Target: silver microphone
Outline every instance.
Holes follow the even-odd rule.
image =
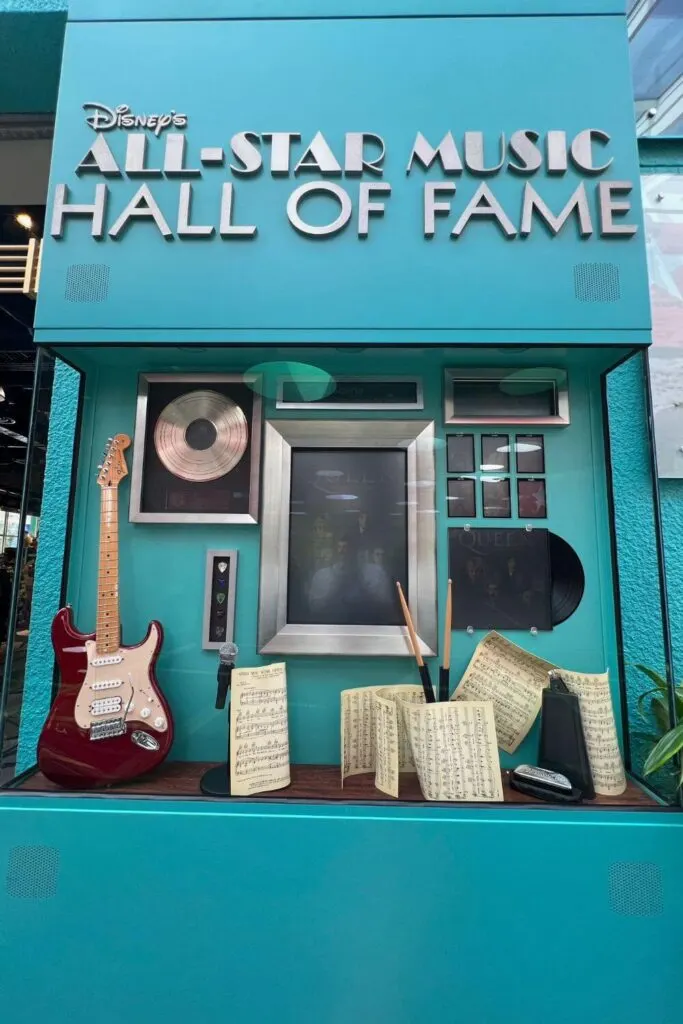
[[[232,642],[227,642],[222,644],[218,651],[220,665],[226,665],[233,664],[236,657],[239,652],[238,645]]]

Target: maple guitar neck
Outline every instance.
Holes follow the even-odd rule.
[[[118,551],[118,485],[110,484],[101,488],[100,534],[96,634],[96,650],[98,655],[105,655],[118,651],[120,644],[119,580]]]

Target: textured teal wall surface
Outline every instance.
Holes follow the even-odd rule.
[[[34,591],[38,598],[33,604],[30,625],[30,640],[27,659],[17,769],[18,773],[34,764],[36,744],[42,723],[48,710],[51,695],[48,687],[53,673],[45,667],[54,665],[50,632],[52,619],[59,608],[61,594],[62,572],[67,527],[70,485],[79,388],[79,375],[64,363],[58,362],[55,369],[54,387],[51,406],[43,501],[41,510],[40,533],[35,572]]]

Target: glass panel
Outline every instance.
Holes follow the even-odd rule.
[[[482,500],[483,514],[485,518],[509,518],[511,514],[510,480],[503,478],[482,478]]]
[[[401,612],[396,600],[395,583],[399,580],[407,589],[407,459],[404,451],[323,449],[292,449],[291,461],[290,536],[289,555],[288,622],[302,624],[401,625]]]
[[[509,472],[509,438],[507,435],[498,434],[494,435],[482,435],[482,452],[480,469],[485,472],[493,472],[498,471],[505,472]]]
[[[546,518],[547,514],[545,481],[541,479],[519,479],[517,483],[518,497],[518,514],[520,518]]]
[[[473,473],[475,468],[474,436],[470,434],[457,434],[447,436],[447,472],[452,473]]]
[[[37,360],[33,386],[23,388],[29,407],[33,397],[33,404],[27,428],[28,440],[23,453],[28,453],[27,468],[21,491],[16,495],[23,512],[24,530],[20,532],[21,512],[7,514],[3,561],[0,565],[0,598],[6,629],[11,630],[11,641],[4,646],[0,695],[0,784],[12,779],[16,772],[21,714],[27,663],[28,640],[34,589],[34,578],[39,538],[39,517],[42,498],[49,415],[54,372],[54,358],[41,352]]]
[[[476,515],[475,482],[474,478],[458,478],[447,480],[447,502],[449,518],[461,518],[465,517],[472,518]]]
[[[517,472],[521,474],[536,474],[545,472],[545,460],[543,435],[517,435],[515,441],[516,463]]]
[[[452,390],[454,414],[456,418],[474,418],[482,420],[505,417],[535,417],[546,418],[556,415],[557,409],[555,381],[512,381],[456,379],[450,385]]]
[[[302,378],[318,368],[320,379],[340,379],[357,371],[357,352],[324,347],[300,351],[226,349],[222,381],[211,376],[216,354],[180,349],[135,438],[115,434],[103,461],[99,453],[109,434],[134,422],[141,364],[165,372],[160,350],[99,352],[107,368],[85,379],[86,443],[79,444],[74,506],[68,509],[71,449],[55,484],[53,454],[43,504],[40,499],[47,420],[47,385],[38,387],[30,464],[22,508],[6,502],[3,539],[10,538],[10,513],[19,550],[3,721],[3,780],[31,788],[100,789],[121,781],[135,793],[198,796],[208,764],[225,791],[231,750],[233,794],[258,799],[403,800],[426,800],[416,772],[376,789],[376,768],[392,772],[393,758],[381,760],[381,745],[397,722],[400,752],[409,749],[403,710],[410,720],[434,688],[444,693],[440,670],[447,635],[452,636],[449,693],[460,684],[471,661],[492,650],[505,661],[506,639],[526,654],[502,673],[512,701],[530,671],[538,700],[515,741],[493,732],[490,778],[501,783],[484,800],[531,800],[510,786],[507,771],[539,757],[539,718],[549,665],[562,674],[608,672],[601,707],[613,705],[621,734],[621,687],[624,683],[626,755],[641,777],[647,751],[663,708],[646,693],[648,680],[637,664],[666,672],[652,490],[642,434],[647,412],[634,402],[613,402],[620,464],[612,474],[601,462],[605,439],[599,409],[606,352],[559,350],[529,352],[419,348],[367,350],[363,365],[374,380],[369,399],[381,398],[382,373],[421,380],[423,410],[390,410],[381,402],[368,409],[282,408],[281,369],[303,365]],[[575,420],[530,426],[534,434],[484,421],[464,434],[447,422],[443,384],[462,356],[463,369],[520,359],[520,373],[545,376],[550,366],[570,379]],[[187,466],[162,445],[168,405],[197,390],[214,391],[221,407],[190,418],[181,432]],[[621,557],[632,564],[622,605],[624,659],[620,659],[619,622],[612,619],[610,480],[614,480]],[[65,594],[59,593],[63,566],[40,562],[60,549],[54,533],[74,526]],[[634,782],[598,798],[609,805],[650,804],[651,796]],[[193,473],[225,445],[235,463],[213,463],[216,480],[193,479]],[[62,682],[46,724],[54,680],[49,635],[53,621]],[[136,519],[135,486],[154,520]],[[66,682],[85,695],[76,708],[66,700]],[[119,669],[133,647],[141,662],[132,672]],[[672,799],[671,771],[653,782]],[[59,603],[73,606],[76,640]],[[85,657],[85,638],[95,632],[95,656]],[[52,451],[59,465],[65,435],[62,429]],[[160,637],[153,621],[162,621],[166,638],[155,663]],[[32,772],[41,728],[41,771]],[[644,479],[650,506],[639,511]],[[52,364],[41,356],[42,375],[47,382]],[[234,499],[233,520],[218,519]],[[232,664],[244,671],[227,686]],[[452,601],[449,620],[446,596],[449,576]],[[640,697],[647,721],[637,722]]]

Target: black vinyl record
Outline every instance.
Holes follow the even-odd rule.
[[[551,614],[553,627],[567,620],[577,608],[583,596],[585,585],[585,577],[581,561],[572,547],[555,533],[548,533],[551,573]]]

